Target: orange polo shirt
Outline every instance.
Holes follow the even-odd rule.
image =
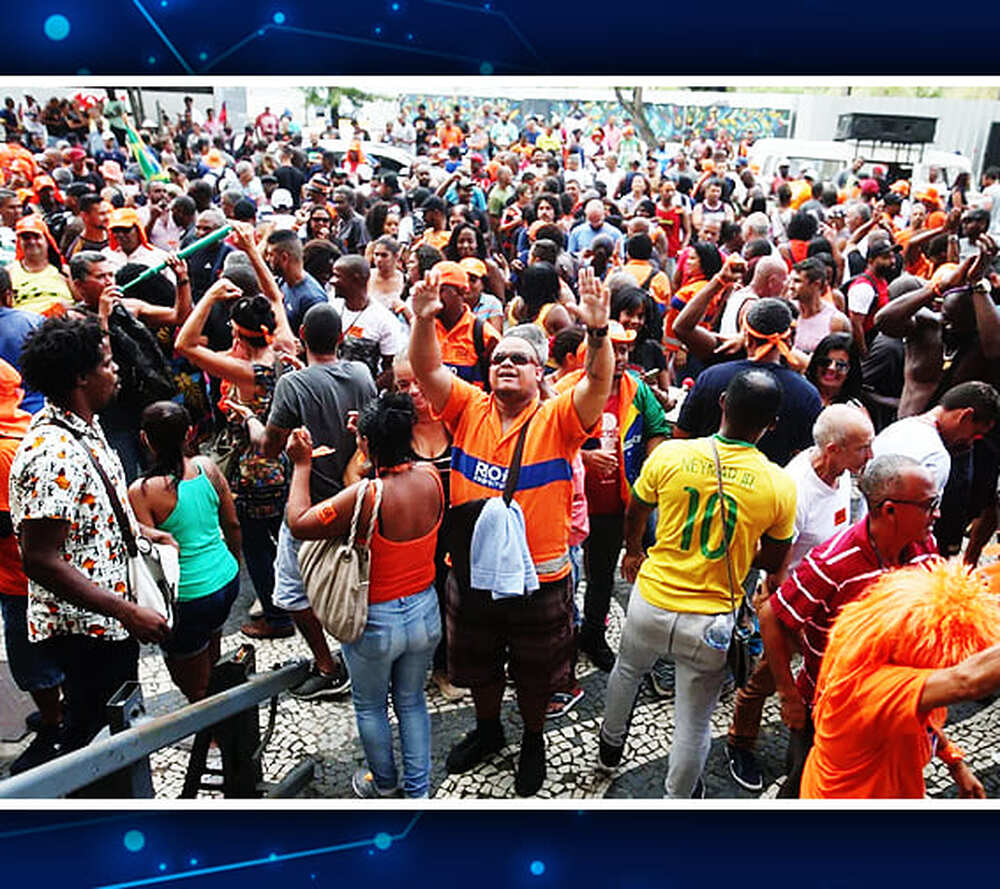
[[[475,348],[474,329],[476,316],[466,304],[463,313],[459,320],[450,330],[446,329],[439,319],[435,319],[435,328],[442,355],[442,363],[449,367],[459,378],[482,389],[485,383],[480,368],[480,360]],[[484,348],[489,352],[490,345],[500,341],[500,335],[489,323],[483,323],[483,336]]]
[[[570,573],[568,542],[571,523],[572,491],[572,460],[592,431],[583,428],[572,402],[572,390],[542,403],[536,401],[527,407],[504,433],[495,398],[459,379],[454,379],[448,402],[439,416],[453,436],[450,503],[454,506],[479,498],[501,496],[520,428],[532,416],[525,442],[515,498],[524,513],[528,546],[540,580],[544,582],[559,580]]]

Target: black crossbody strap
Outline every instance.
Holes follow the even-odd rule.
[[[120,502],[113,484],[89,448],[80,438],[77,432],[68,424],[58,419],[49,418],[50,424],[58,426],[68,431],[81,446],[100,478],[106,490],[123,538],[129,556],[133,558],[137,556],[138,550],[135,536],[130,522]]]
[[[517,487],[521,465],[524,445],[529,425],[534,415],[533,413],[525,422],[521,429],[517,440],[508,472],[503,494],[504,503],[509,507]]]
[[[736,600],[734,591],[735,583],[728,537],[726,531],[726,516],[727,512],[722,479],[722,469],[721,462],[714,436],[711,441],[717,476],[717,482],[719,498],[719,507],[722,519],[722,527],[723,543],[726,560],[728,581],[732,610],[735,617],[737,609]]]

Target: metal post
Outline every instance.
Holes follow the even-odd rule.
[[[141,685],[133,680],[125,683],[110,700],[107,707],[109,725],[112,736],[148,721],[149,717],[145,708]],[[122,770],[109,777],[108,781],[114,781],[118,791],[115,795],[127,798],[154,798],[154,792],[149,757],[144,756]]]

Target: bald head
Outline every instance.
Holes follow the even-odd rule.
[[[366,283],[369,277],[370,272],[370,268],[367,261],[361,255],[351,254],[342,257],[337,260],[334,267],[335,271],[339,269],[345,277]]]
[[[827,407],[821,412],[813,426],[813,438],[829,477],[838,478],[846,471],[856,475],[864,469],[873,454],[871,450],[874,437],[874,429],[867,412],[849,404],[835,404]]]
[[[760,258],[755,266],[751,287],[757,295],[763,298],[778,297],[782,291],[787,274],[787,268],[785,262],[779,257],[771,255]]]
[[[605,212],[603,203],[599,200],[594,199],[587,202],[585,206],[585,217],[592,227],[598,228],[603,224],[605,217]]]

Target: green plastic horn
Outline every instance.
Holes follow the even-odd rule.
[[[177,253],[178,258],[184,259],[201,249],[210,245],[226,237],[232,230],[232,226],[227,224],[191,244]],[[134,279],[121,286],[123,292],[143,281],[160,272],[168,265],[165,261],[149,268]]]

